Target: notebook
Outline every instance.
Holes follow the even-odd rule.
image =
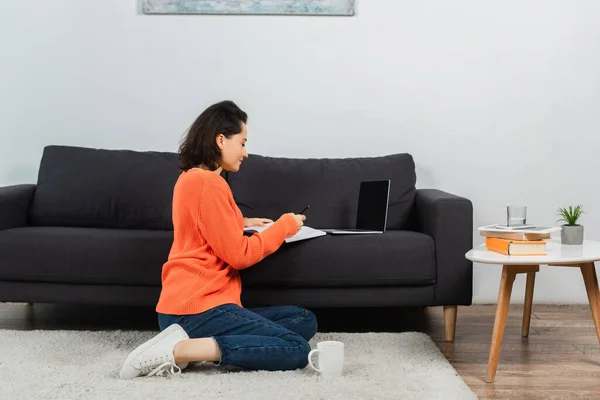
[[[298,241],[305,240],[322,236],[326,236],[326,232],[319,230],[306,226],[302,226],[298,232],[294,235],[286,238],[285,241],[286,243],[290,243]],[[262,226],[255,226],[245,227],[244,230],[245,232],[254,233],[258,233],[263,231],[272,225],[274,223],[269,223]]]
[[[390,180],[382,180],[380,181],[363,181],[360,185],[356,224],[356,229],[322,229],[322,231],[331,234],[371,234],[384,233],[386,229],[389,202]]]

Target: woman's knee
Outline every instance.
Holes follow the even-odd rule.
[[[308,364],[308,355],[311,350],[310,344],[308,342],[298,335],[295,335],[296,337],[294,341],[297,343],[298,349],[294,352],[294,356],[290,357],[286,357],[288,362],[287,368],[284,368],[288,370],[300,369],[305,368]]]
[[[311,350],[311,346],[310,345],[307,341],[303,341],[301,348],[301,352],[300,350],[301,355],[300,359],[298,361],[298,368],[305,368],[308,364],[308,354],[309,354]]]
[[[303,336],[306,341],[310,340],[317,333],[318,329],[318,323],[316,315],[312,311],[308,310],[304,310],[305,314],[303,323],[304,327],[303,332],[304,332]]]

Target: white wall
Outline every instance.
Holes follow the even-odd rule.
[[[417,163],[418,187],[435,187],[471,198],[474,204],[475,226],[503,221],[507,203],[528,204],[530,222],[553,224],[557,206],[582,203],[588,211],[583,220],[587,238],[600,240],[600,190],[597,181],[600,165],[597,153],[600,142],[600,1],[512,0],[499,2],[358,0],[357,17],[202,16],[142,16],[136,0],[68,1],[0,1],[0,185],[34,182],[43,146],[53,143],[96,147],[175,151],[185,129],[208,104],[231,98],[249,113],[249,152],[277,156],[318,157],[369,156],[400,152],[412,153]],[[543,267],[536,281],[535,302],[587,303],[581,276],[576,270]],[[475,302],[496,302],[500,272],[499,267],[475,265]],[[522,302],[524,277],[516,279],[513,302]]]

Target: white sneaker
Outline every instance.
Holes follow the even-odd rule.
[[[189,339],[189,337],[180,325],[176,324],[172,324],[156,336],[139,346],[130,353],[120,371],[119,375],[121,379],[131,379],[141,375],[147,374],[148,376],[180,373],[188,364],[186,363],[178,365],[174,363],[174,356],[173,352],[175,345],[181,341]]]

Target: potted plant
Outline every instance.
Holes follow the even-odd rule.
[[[558,209],[558,214],[561,218],[556,222],[563,221],[566,223],[562,225],[561,236],[561,243],[567,245],[581,245],[583,242],[583,226],[576,223],[584,212],[581,205],[574,206],[576,207],[570,206],[567,208],[562,207]]]

